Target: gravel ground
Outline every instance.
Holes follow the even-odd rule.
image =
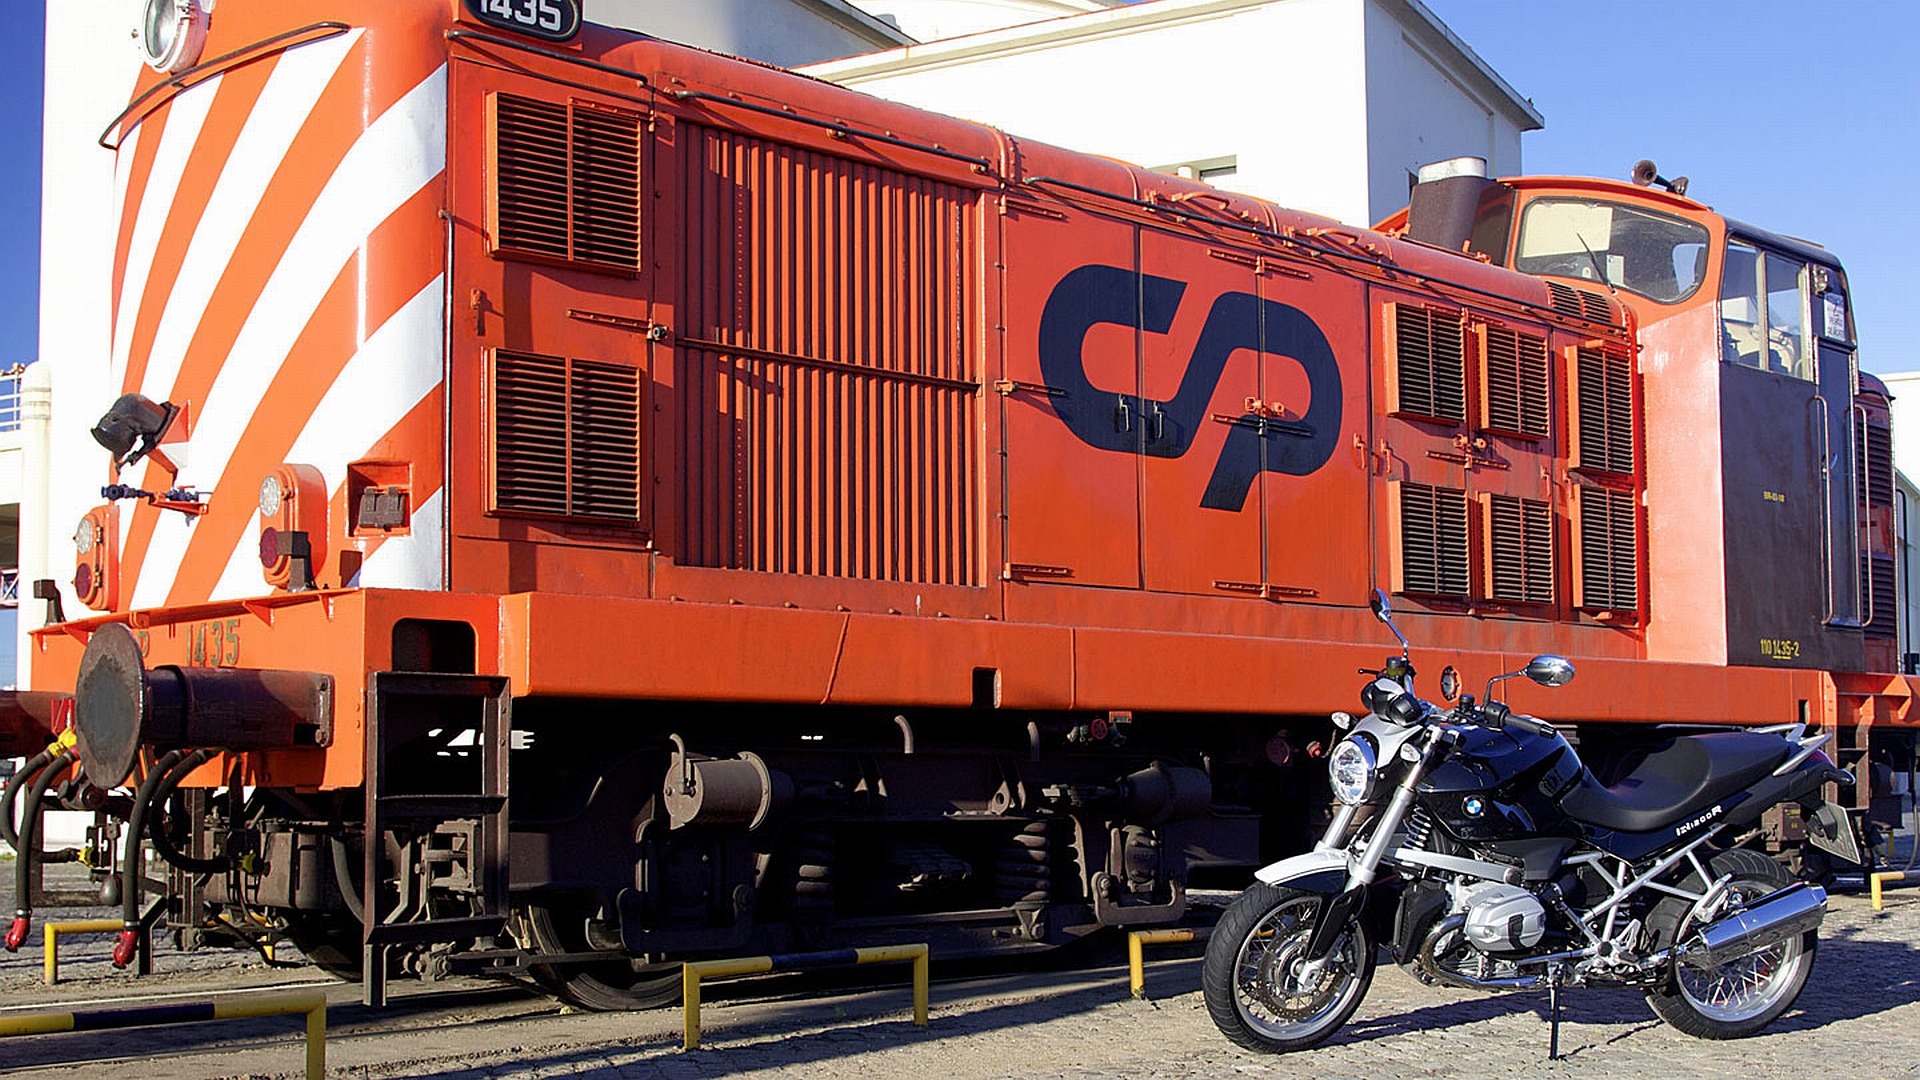
[[[603,1078],[803,1077],[866,1080],[876,1076],[1029,1077],[1067,1080],[1309,1075],[1330,1078],[1524,1077],[1801,1078],[1812,1073],[1920,1076],[1920,891],[1894,888],[1883,913],[1871,912],[1865,892],[1833,896],[1812,981],[1794,1009],[1761,1036],[1724,1044],[1692,1039],[1658,1023],[1637,993],[1600,990],[1566,991],[1561,1061],[1548,1063],[1545,994],[1482,995],[1424,986],[1398,969],[1383,966],[1358,1014],[1334,1040],[1312,1051],[1279,1057],[1240,1052],[1214,1031],[1199,997],[1197,949],[1179,946],[1149,950],[1148,1002],[1129,998],[1121,949],[1110,949],[1076,972],[1025,970],[935,984],[929,1028],[911,1025],[907,987],[885,968],[854,979],[765,978],[710,987],[702,1050],[682,1054],[678,1009],[619,1015],[572,1013],[541,997],[498,983],[396,984],[397,1007],[377,1013],[357,1006],[357,987],[332,982],[328,1053],[331,1075],[372,1078],[430,1076],[477,1080],[572,1076]],[[0,1072],[22,1076],[180,1078],[300,1075],[297,1018],[33,1037],[0,1041]],[[37,932],[29,949],[0,957],[0,1001],[19,1008],[129,994],[204,997],[211,988],[326,981],[316,970],[271,970],[247,953],[158,951],[155,975],[139,978],[111,970],[104,958],[111,937],[62,939],[62,985],[42,987]],[[102,917],[96,910],[51,914]]]

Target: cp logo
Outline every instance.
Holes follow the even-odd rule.
[[[1244,293],[1224,293],[1213,302],[1175,396],[1169,401],[1097,391],[1088,380],[1082,354],[1085,336],[1093,326],[1111,323],[1163,335],[1171,326],[1187,286],[1184,282],[1105,265],[1086,265],[1070,271],[1051,292],[1041,318],[1038,343],[1041,372],[1053,408],[1075,437],[1096,449],[1178,459],[1190,449],[1230,355],[1244,348],[1291,357],[1306,369],[1312,400],[1301,421],[1282,421],[1246,414],[1231,426],[1200,506],[1236,512],[1243,508],[1252,483],[1261,471],[1304,476],[1323,467],[1335,450],[1342,417],[1342,379],[1330,344],[1312,319],[1296,307]]]

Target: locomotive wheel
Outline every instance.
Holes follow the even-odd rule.
[[[361,981],[363,970],[362,936],[360,923],[351,916],[333,913],[289,912],[287,918],[287,935],[308,961],[327,974],[349,982]]]
[[[535,964],[530,970],[534,979],[558,997],[581,1008],[597,1011],[628,1011],[653,1008],[678,1000],[682,987],[681,964],[640,964],[617,956],[603,962],[546,966]],[[552,954],[587,951],[592,948],[585,939],[583,918],[576,904],[563,901],[551,904],[533,904],[523,909],[521,922],[531,940],[526,943],[539,952]]]

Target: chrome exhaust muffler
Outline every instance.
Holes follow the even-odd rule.
[[[1702,926],[1673,950],[1672,956],[1677,962],[1700,968],[1718,966],[1800,934],[1817,929],[1822,922],[1827,894],[1820,886],[1799,882],[1753,901],[1738,911]]]

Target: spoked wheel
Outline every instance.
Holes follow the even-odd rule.
[[[652,1008],[676,1001],[682,987],[681,964],[644,964],[614,955],[607,960],[581,964],[534,965],[530,970],[536,981],[564,1000],[582,1008],[597,1011],[627,1011]],[[586,940],[585,917],[577,903],[561,901],[531,905],[523,910],[521,922],[537,952],[553,954],[588,951],[592,948]]]
[[[1790,1007],[1808,979],[1815,956],[1818,932],[1808,931],[1719,965],[1703,968],[1676,963],[1672,978],[1661,989],[1648,991],[1647,998],[1655,1013],[1677,1029],[1697,1037],[1719,1039],[1743,1037],[1761,1030]],[[1713,875],[1734,875],[1728,886],[1735,907],[1792,884],[1793,879],[1780,864],[1756,852],[1738,849],[1718,853],[1708,863]]]
[[[1323,900],[1314,894],[1282,887],[1255,884],[1229,907],[1212,932],[1203,967],[1203,992],[1209,1014],[1224,1035],[1240,1046],[1263,1052],[1282,1052],[1306,1048],[1321,1042],[1345,1023],[1363,998],[1374,971],[1374,948],[1358,918],[1343,929],[1324,961],[1316,968],[1305,956]]]

